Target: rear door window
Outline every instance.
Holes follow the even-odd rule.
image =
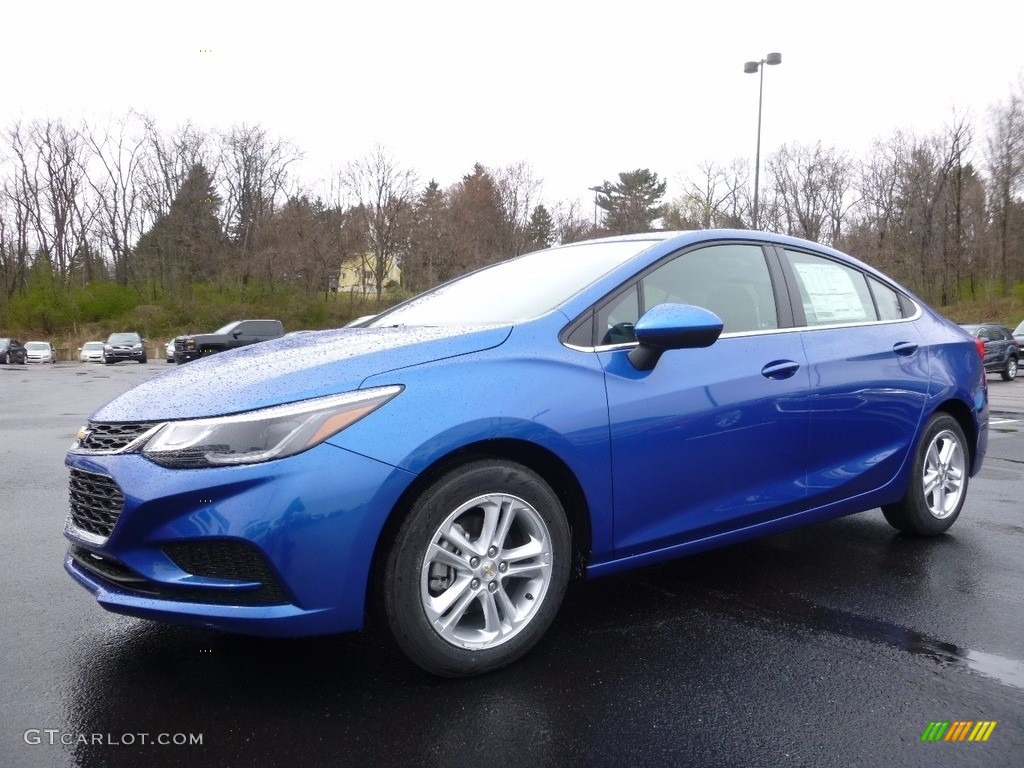
[[[864,273],[835,261],[807,253],[785,249],[784,253],[794,273],[807,325],[812,326],[869,322],[880,320]]]

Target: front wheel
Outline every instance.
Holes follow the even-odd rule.
[[[461,467],[440,478],[419,496],[401,527],[382,569],[380,587],[381,605],[389,630],[402,651],[424,670],[444,677],[463,677],[495,670],[520,658],[539,640],[554,619],[569,580],[571,549],[569,527],[560,500],[543,479],[523,465],[499,460],[481,460]]]
[[[11,364],[11,356],[9,352],[5,353],[4,360],[5,364]]]
[[[968,488],[970,455],[966,439],[958,422],[947,413],[936,413],[931,418],[921,436],[914,455],[909,486],[903,498],[895,504],[881,507],[885,518],[894,527],[901,531],[922,536],[933,536],[943,533],[951,527],[962,509]]]
[[[1002,379],[1005,381],[1010,381],[1014,380],[1017,374],[1017,358],[1010,357],[1007,361],[1001,374]]]

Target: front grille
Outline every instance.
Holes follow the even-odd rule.
[[[123,449],[154,426],[154,423],[96,423],[90,422],[87,427],[87,434],[79,443],[78,450],[112,452]]]
[[[124,507],[124,495],[113,479],[106,476],[74,469],[70,471],[70,514],[72,522],[79,529],[103,538],[109,537]]]

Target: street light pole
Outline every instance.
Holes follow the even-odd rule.
[[[763,83],[764,65],[776,65],[781,63],[781,54],[777,52],[767,54],[761,61],[749,61],[744,64],[744,72],[749,74],[760,73],[758,109],[757,134],[753,206],[753,223],[754,229],[759,229],[759,176],[763,93]]]
[[[588,188],[591,191],[595,193],[594,198],[594,229],[597,230],[598,204],[598,195],[604,191],[604,186],[596,186]]]

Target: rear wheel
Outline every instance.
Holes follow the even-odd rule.
[[[1007,361],[1001,374],[1002,379],[1005,381],[1010,381],[1014,380],[1017,374],[1017,359],[1011,356]]]
[[[929,421],[920,439],[914,455],[910,484],[903,498],[895,504],[881,507],[887,522],[899,530],[917,535],[930,536],[941,534],[950,528],[958,516],[965,501],[968,486],[970,453],[962,429],[953,417],[945,413],[936,413]]]
[[[562,506],[553,490],[530,469],[512,462],[485,460],[465,465],[439,479],[418,498],[399,531],[382,570],[380,588],[381,606],[390,631],[402,651],[414,662],[430,673],[448,677],[463,677],[487,672],[511,663],[527,652],[543,635],[556,614],[569,579],[570,532]]]

